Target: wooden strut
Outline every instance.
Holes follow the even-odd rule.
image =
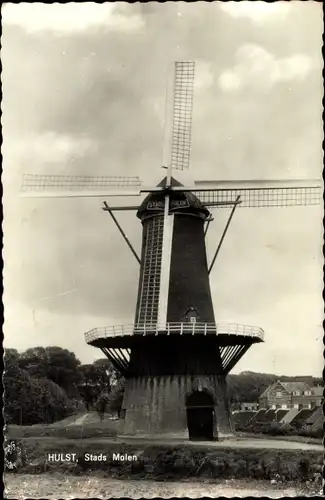
[[[210,223],[211,222],[214,220],[213,217],[211,217],[207,219],[206,220],[207,223],[206,226],[204,233],[205,238],[206,237]]]
[[[221,247],[226,234],[233,216],[236,208],[239,203],[241,203],[240,198],[240,196],[237,196],[237,198],[235,202],[229,217],[226,225],[219,243],[211,263],[209,269],[208,268],[208,273],[209,275],[214,265],[216,259]]]
[[[122,228],[118,222],[112,211],[112,209],[108,206],[106,202],[104,202],[105,208],[103,208],[103,210],[108,212],[111,216],[113,220],[120,232],[125,241],[139,264],[141,264],[141,261],[133,247],[127,237]]]

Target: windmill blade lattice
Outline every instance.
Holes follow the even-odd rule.
[[[36,195],[45,195],[69,196],[69,193],[75,196],[96,195],[96,193],[104,193],[108,195],[113,191],[118,193],[121,192],[121,195],[130,194],[130,190],[134,190],[134,194],[140,194],[141,184],[139,177],[115,176],[73,176],[59,175],[37,174],[24,174],[22,182],[21,191],[23,194],[32,196]],[[124,192],[127,188],[127,193]]]
[[[173,109],[173,121],[172,132],[171,155],[171,168],[181,170],[189,168],[191,139],[192,119],[193,97],[195,66],[195,62],[191,61],[176,61],[175,66]]]
[[[237,207],[280,207],[299,206],[316,205],[320,204],[322,193],[321,186],[309,185],[304,185],[306,186],[251,188],[246,187],[235,189],[226,188],[210,190],[194,190],[196,195],[205,206],[228,206],[236,201],[237,197],[240,196],[240,203]]]

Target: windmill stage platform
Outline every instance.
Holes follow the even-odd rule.
[[[255,326],[243,325],[236,323],[202,323],[174,322],[163,325],[135,325],[129,324],[95,328],[85,334],[85,339],[88,344],[101,349],[105,354],[124,375],[130,374],[130,359],[131,349],[136,346],[142,347],[146,350],[150,349],[153,339],[155,343],[160,340],[168,346],[168,340],[172,336],[173,347],[177,338],[180,343],[193,347],[208,338],[217,340],[220,351],[222,366],[225,373],[229,372],[252,344],[264,342],[264,332],[262,328]]]

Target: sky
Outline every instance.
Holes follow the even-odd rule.
[[[145,183],[158,183],[162,176],[167,71],[174,60],[194,60],[196,65],[190,174],[195,179],[253,179],[320,178],[322,170],[322,12],[320,2],[278,2],[269,4],[262,2],[127,3],[5,4],[2,8],[3,157],[4,211],[4,262],[5,346],[22,350],[34,346],[56,345],[72,350],[82,362],[90,362],[103,356],[101,351],[85,344],[84,333],[95,327],[132,323],[134,318],[139,267],[108,215],[101,210],[102,199],[27,199],[19,196],[22,173],[39,173],[95,175],[139,175]],[[247,370],[288,375],[320,375],[323,365],[322,348],[323,322],[322,277],[322,211],[320,207],[237,209],[211,276],[211,287],[217,322],[240,323],[259,326],[265,331],[265,342],[251,347],[234,369],[233,373]],[[207,252],[210,262],[228,216],[227,210],[214,210],[207,240]],[[134,213],[119,213],[118,218],[135,247],[140,250],[141,225]]]

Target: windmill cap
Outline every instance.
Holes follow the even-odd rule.
[[[170,207],[172,211],[181,210],[183,214],[190,213],[196,215],[207,217],[211,214],[209,211],[193,193],[189,191],[170,191]],[[141,219],[150,215],[157,215],[163,213],[166,193],[163,191],[161,192],[152,192],[146,197],[140,206],[137,213],[137,217]],[[181,187],[184,185],[171,176],[171,187]],[[156,186],[159,187],[167,187],[167,176]]]

